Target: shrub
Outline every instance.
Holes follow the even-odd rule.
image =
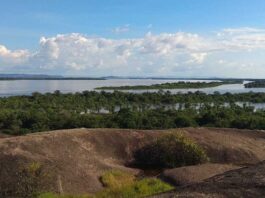
[[[174,134],[172,133],[158,138],[157,140],[141,148],[134,153],[135,163],[138,166],[149,168],[173,168],[183,166],[200,164],[209,160],[204,150],[198,145],[189,139],[185,137],[181,134]]]
[[[194,119],[195,118],[193,118],[190,116],[182,115],[178,115],[175,119],[175,125],[178,127],[183,127],[196,126],[197,124]]]

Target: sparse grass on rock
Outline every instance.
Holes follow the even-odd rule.
[[[132,174],[120,171],[114,170],[115,171],[110,171],[105,173],[101,178],[103,185],[107,187],[107,188],[100,192],[95,195],[96,198],[133,198],[144,197],[159,193],[168,191],[173,189],[174,188],[170,185],[161,181],[161,180],[154,178],[147,178],[139,180]]]
[[[42,164],[38,162],[31,162],[31,163],[20,165],[18,169],[16,171],[14,176],[15,178],[14,182],[11,185],[7,183],[2,186],[0,186],[0,190],[4,189],[8,189],[5,191],[0,193],[0,197],[5,197],[9,198],[13,197],[26,198],[33,198],[37,196],[39,192],[42,192],[46,187],[50,188],[51,187],[49,184],[49,180],[53,178],[51,176],[47,171]]]
[[[110,170],[112,171],[108,171],[103,174],[100,179],[104,187],[111,188],[119,188],[124,186],[131,185],[135,182],[136,179],[134,175],[123,171],[117,170]]]
[[[165,183],[158,179],[154,178],[145,178],[147,179],[140,180],[130,185],[126,185],[120,188],[109,188],[102,191],[98,193],[95,197],[98,198],[133,198],[144,197],[164,192],[166,192],[173,189],[173,187],[168,184]]]
[[[175,189],[172,186],[158,179],[154,178],[147,178],[139,180],[132,174],[125,172],[117,170],[111,170],[103,174],[100,179],[102,183],[105,187],[105,189],[93,195],[58,195],[51,193],[46,193],[42,194],[37,198],[135,198],[144,197],[160,193]]]

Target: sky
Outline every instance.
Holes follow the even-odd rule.
[[[107,76],[111,75],[126,76],[154,76],[177,77],[230,77],[265,78],[265,0],[143,0],[22,0],[0,0],[0,73],[52,74],[70,76]]]

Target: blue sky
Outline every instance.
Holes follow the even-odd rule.
[[[255,76],[255,72],[249,73],[247,67],[255,68],[259,73],[257,77],[265,74],[263,64],[265,60],[262,56],[264,49],[259,43],[263,41],[265,25],[265,0],[259,0],[143,0],[66,0],[2,0],[0,8],[0,68],[1,73],[35,73],[87,75],[107,75],[111,73],[117,75],[125,75],[129,73],[133,75],[151,75],[200,76],[202,71],[207,71],[206,76]],[[103,39],[107,40],[108,45],[104,42],[104,49],[95,49],[92,45],[98,46]],[[210,66],[217,63],[224,65],[223,69]],[[164,42],[173,42],[175,46],[170,46]],[[87,57],[92,50],[93,57]],[[208,46],[203,46],[203,43],[208,43]],[[63,54],[68,54],[68,58],[63,56]],[[192,42],[196,43],[196,46],[192,46]],[[243,55],[245,62],[241,61]],[[80,54],[74,54],[74,50]],[[228,45],[233,42],[233,46]]]

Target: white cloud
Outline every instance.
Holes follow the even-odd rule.
[[[157,35],[153,35],[150,33],[148,33],[141,43],[141,50],[143,53],[147,53],[159,55],[168,55],[178,53],[197,51],[204,50],[204,44],[202,38],[200,38],[197,34],[193,34],[180,32],[179,33],[171,34],[164,33],[164,34]]]
[[[218,59],[218,64],[222,64],[226,63],[226,61],[221,59],[219,61]]]
[[[130,31],[130,26],[131,25],[127,24],[126,25],[119,27],[114,28],[112,31],[112,32],[117,33],[117,34],[126,32]]]
[[[265,48],[265,30],[261,29],[246,28],[236,29],[224,29],[216,34],[207,37],[196,34],[182,32],[172,33],[165,33],[154,35],[148,32],[143,38],[129,39],[111,39],[96,37],[92,37],[76,33],[68,34],[63,34],[47,38],[41,37],[38,50],[31,52],[24,50],[10,50],[6,47],[0,44],[0,71],[11,71],[15,72],[21,68],[23,72],[54,73],[60,74],[95,75],[106,75],[110,74],[121,75],[159,75],[162,73],[166,75],[184,75],[187,71],[195,75],[202,70],[207,71],[209,75],[216,75],[229,72],[229,66],[235,75],[242,75],[246,71],[246,67],[258,67],[260,72],[263,71],[261,64],[265,59],[263,56]],[[249,54],[251,51],[260,52],[254,57],[258,60],[254,60],[253,55]],[[219,64],[218,68],[214,63]],[[265,73],[261,73],[258,75],[264,75]],[[235,73],[237,70],[242,72]]]
[[[263,29],[253,28],[247,27],[243,27],[241,28],[229,28],[223,29],[222,33],[223,31],[223,33],[234,34],[240,34],[244,33],[242,34],[251,33],[258,33],[265,32],[265,30]]]
[[[225,29],[217,34],[218,38],[218,39],[221,43],[219,44],[222,46],[223,50],[251,50],[260,48],[265,49],[265,31],[264,29],[260,29],[250,28],[244,27],[246,28],[229,29]]]
[[[202,64],[204,61],[207,55],[207,53],[192,53],[191,56],[192,59],[187,62],[189,63],[193,63]]]
[[[74,33],[76,34],[62,35],[57,35],[56,37],[46,38],[40,38],[40,49],[30,57],[29,63],[40,64],[44,68],[49,68],[62,67],[69,70],[104,69],[136,66],[136,68],[147,65],[151,61],[161,59],[166,59],[170,56],[174,58],[180,55],[187,54],[200,50],[201,42],[199,37],[195,34],[178,33],[174,34],[167,34],[155,35],[147,34],[144,38],[136,39],[119,39],[119,40],[100,38],[96,38]],[[196,58],[202,61],[202,57],[194,57]]]
[[[3,62],[7,64],[8,63],[19,63],[24,61],[27,60],[28,56],[29,56],[29,52],[26,50],[18,50],[12,51],[6,48],[5,46],[1,45],[0,46],[0,63]]]

